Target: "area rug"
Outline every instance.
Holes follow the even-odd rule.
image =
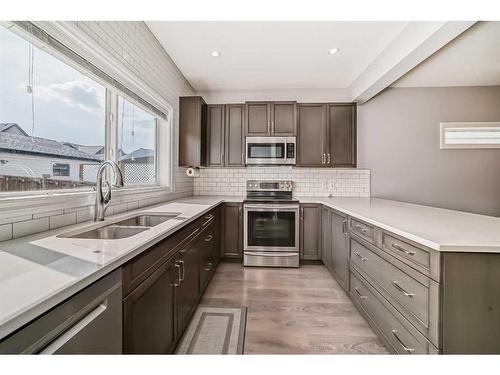
[[[176,354],[243,354],[243,350],[246,324],[246,307],[240,308],[224,308],[199,306],[196,311],[177,349]]]

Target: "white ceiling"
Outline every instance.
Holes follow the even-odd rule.
[[[500,85],[500,22],[479,22],[442,48],[399,80],[392,86],[401,87],[435,87],[458,86],[477,86]]]
[[[227,90],[254,90],[308,88],[322,89],[348,88],[392,41],[404,30],[408,22],[212,22],[186,22],[158,21],[146,23],[153,33],[196,91]],[[329,49],[334,47],[340,48],[340,52],[335,55],[328,55]],[[214,58],[209,54],[214,50],[220,51],[220,57]]]

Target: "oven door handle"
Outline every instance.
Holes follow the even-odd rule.
[[[295,256],[299,254],[298,252],[244,252],[244,255],[249,256],[259,256],[278,257],[284,257]]]
[[[249,204],[245,203],[244,208],[248,210],[270,211],[298,211],[299,209],[299,205],[273,204]]]

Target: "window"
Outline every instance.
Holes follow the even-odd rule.
[[[0,27],[0,116],[0,191],[33,190],[43,190],[61,188],[79,188],[91,186],[95,181],[94,167],[101,162],[102,158],[97,152],[105,147],[105,125],[106,91],[105,87],[41,49],[32,45],[25,39],[3,27]],[[61,180],[57,177],[72,177]],[[66,166],[62,170],[59,166]]]
[[[52,167],[53,172],[53,176],[57,176],[68,177],[70,176],[70,165],[68,164],[58,163],[54,163]]]
[[[440,123],[440,137],[441,149],[476,148],[500,148],[500,122],[458,122],[454,123],[450,122]]]
[[[118,155],[119,165],[123,173],[125,184],[135,185],[156,183],[156,133],[157,121],[156,117],[120,96],[118,100]]]
[[[10,28],[0,27],[0,192],[64,189],[89,189],[94,185],[99,164],[108,157],[117,161],[123,171],[125,186],[154,186],[170,184],[170,157],[166,146],[159,154],[157,147],[160,138],[166,145],[169,135],[170,125],[165,114],[52,38],[34,25],[26,22],[15,22]],[[163,173],[158,176],[159,164]]]

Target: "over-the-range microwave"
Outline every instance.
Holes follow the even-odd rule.
[[[246,165],[295,165],[296,161],[296,137],[246,137]]]

